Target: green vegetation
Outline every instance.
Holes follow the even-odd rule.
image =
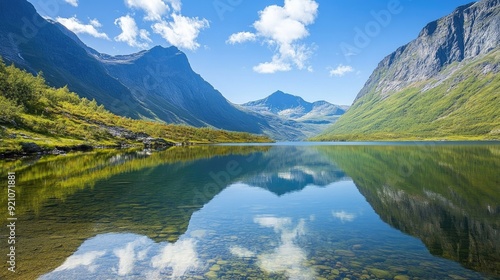
[[[356,101],[344,116],[323,134],[311,139],[318,141],[386,140],[430,140],[435,139],[458,140],[475,140],[500,139],[500,73],[483,73],[487,67],[493,67],[500,65],[500,49],[484,57],[464,66],[454,73],[450,73],[456,65],[452,65],[442,73],[451,75],[443,82],[433,80],[417,84],[400,92],[384,96],[377,92],[373,91]],[[424,87],[431,85],[435,86],[425,91]]]
[[[72,153],[65,156],[47,155],[35,161],[29,158],[22,158],[0,164],[0,172],[14,171],[16,175],[16,215],[22,223],[17,223],[16,228],[24,236],[17,241],[18,265],[16,272],[23,279],[35,279],[59,266],[76,251],[83,241],[99,234],[122,232],[146,235],[158,242],[175,242],[187,229],[191,215],[207,203],[225,187],[218,189],[205,189],[204,185],[215,182],[210,175],[211,171],[216,172],[226,167],[226,163],[235,160],[244,164],[249,156],[257,155],[267,151],[270,147],[258,146],[214,146],[200,145],[187,147],[173,147],[167,150],[147,154],[142,151],[107,149],[101,149],[86,153]],[[5,263],[1,268],[0,279],[11,279]],[[7,217],[7,207],[1,207],[0,216]],[[0,203],[7,203],[7,196],[0,196]],[[230,179],[238,180],[238,176]],[[143,207],[150,204],[151,208]]]
[[[178,143],[182,142],[201,143],[241,142],[270,142],[270,138],[237,132],[231,132],[209,128],[198,128],[141,120],[133,120],[129,118],[117,116],[106,110],[103,105],[98,105],[96,101],[78,97],[78,95],[69,91],[67,87],[59,88],[52,88],[46,85],[42,73],[34,76],[13,66],[6,66],[0,58],[0,105],[2,109],[0,113],[0,152],[21,150],[21,142],[32,142],[47,150],[59,146],[72,146],[84,144],[95,146],[119,146],[123,144],[138,144],[132,137],[124,137],[123,134],[131,135],[143,133],[156,138],[162,138],[170,142]],[[121,134],[113,133],[117,131]]]
[[[498,252],[500,247],[498,230],[500,226],[499,211],[500,192],[498,187],[500,183],[500,145],[450,146],[429,144],[424,145],[404,146],[338,146],[318,147],[319,151],[328,157],[351,177],[359,190],[377,213],[385,222],[398,229],[422,240],[432,254],[454,260],[469,268],[498,276],[499,261]]]

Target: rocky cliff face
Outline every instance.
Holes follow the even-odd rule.
[[[469,60],[488,53],[499,46],[500,40],[500,0],[485,0],[470,4],[457,8],[452,14],[430,23],[421,31],[417,39],[399,48],[380,62],[378,66],[356,98],[360,98],[371,92],[387,95],[401,90],[413,84],[433,78],[448,66],[458,62]],[[489,70],[499,72],[499,68]],[[447,75],[440,79],[446,79]]]
[[[429,24],[423,29],[417,39],[399,48],[393,53],[382,60],[358,95],[348,112],[322,134],[316,140],[346,140],[445,139],[500,139],[500,106],[498,102],[500,83],[500,0],[484,0],[457,8],[453,13]]]

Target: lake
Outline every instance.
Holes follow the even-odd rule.
[[[463,143],[429,142],[425,143],[371,143],[311,144],[291,143],[272,145],[227,145],[173,148],[162,152],[136,151],[108,151],[3,161],[0,165],[6,183],[8,172],[16,172],[16,274],[10,273],[4,260],[0,274],[3,279],[325,279],[500,279],[500,143]],[[4,226],[1,232],[2,254],[7,261],[9,230]],[[7,195],[0,196],[2,217],[7,217]]]

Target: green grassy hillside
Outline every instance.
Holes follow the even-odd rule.
[[[58,146],[73,146],[85,144],[96,146],[117,146],[125,144],[140,144],[129,135],[137,135],[161,138],[174,143],[185,142],[200,143],[235,142],[270,142],[269,138],[262,136],[257,136],[246,133],[238,133],[208,128],[198,128],[132,119],[118,116],[111,113],[95,101],[80,97],[66,88],[52,88],[46,85],[43,75],[34,76],[13,66],[6,66],[0,59],[0,123],[0,152],[20,150],[22,142],[32,142],[43,148],[48,149]]]
[[[500,139],[500,75],[497,70],[484,72],[488,67],[498,68],[500,64],[500,49],[452,72],[457,68],[458,64],[452,64],[441,73],[448,79],[438,78],[416,84],[402,91],[385,96],[373,90],[355,102],[345,115],[335,124],[323,134],[316,137],[312,140],[326,141],[331,140],[338,141],[361,140],[391,140],[430,139],[467,140]]]

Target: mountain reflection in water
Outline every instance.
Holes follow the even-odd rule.
[[[20,161],[2,163],[2,170],[15,170],[19,177],[19,189],[26,195],[20,196],[19,230],[26,237],[19,241],[19,274],[22,278],[63,279],[97,279],[106,278],[149,279],[194,277],[238,279],[246,278],[299,279],[360,277],[391,278],[395,277],[450,278],[460,275],[469,279],[499,277],[500,255],[500,214],[499,195],[500,145],[400,145],[396,146],[357,146],[211,147],[177,148],[158,153],[101,153],[48,158],[26,164]]]

